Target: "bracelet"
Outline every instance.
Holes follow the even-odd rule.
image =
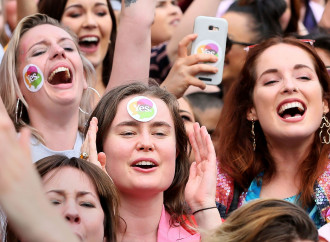
[[[214,206],[213,207],[209,207],[200,209],[195,211],[196,212],[191,213],[194,215],[199,212],[205,210],[216,208],[218,207]]]

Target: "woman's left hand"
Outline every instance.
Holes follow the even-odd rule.
[[[200,128],[199,123],[194,123],[194,132],[189,134],[189,138],[195,157],[196,161],[191,164],[189,179],[185,191],[185,198],[193,213],[199,210],[195,215],[196,220],[199,226],[205,229],[211,229],[221,224],[221,219],[215,203],[217,173],[216,164],[216,156],[213,144],[209,134],[204,126]],[[212,208],[210,209],[204,209],[206,208]]]

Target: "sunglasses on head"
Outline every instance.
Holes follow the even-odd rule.
[[[227,35],[226,49],[226,53],[228,53],[231,49],[233,44],[235,44],[244,46],[248,47],[246,46],[251,46],[255,44],[253,43],[242,42],[231,40]]]

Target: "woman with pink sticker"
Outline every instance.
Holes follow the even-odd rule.
[[[93,105],[91,93],[86,91],[87,86],[92,86],[94,70],[92,66],[80,52],[75,38],[55,20],[39,13],[25,18],[19,23],[9,44],[0,68],[0,74],[4,81],[0,82],[0,94],[8,113],[15,125],[16,131],[20,132],[21,128],[27,126],[32,130],[31,145],[32,160],[36,161],[46,156],[60,154],[70,157],[79,157],[83,139],[82,131],[86,120],[86,113],[90,113]]]
[[[114,182],[118,190],[121,203],[119,209],[119,215],[122,219],[117,231],[117,237],[119,241],[200,241],[200,234],[190,227],[192,221],[191,214],[193,213],[199,227],[203,229],[211,229],[222,223],[215,202],[216,163],[213,145],[205,127],[200,128],[198,124],[194,124],[194,133],[189,134],[196,160],[192,165],[189,173],[189,162],[187,153],[188,140],[182,119],[179,112],[178,104],[175,97],[157,86],[149,87],[139,82],[115,88],[103,97],[93,112],[86,128],[85,135],[89,134],[90,140],[90,161],[96,164],[101,163]],[[187,210],[186,200],[191,210]]]

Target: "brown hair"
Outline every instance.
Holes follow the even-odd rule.
[[[172,222],[183,222],[183,215],[187,215],[187,209],[185,205],[184,192],[185,186],[187,182],[189,174],[189,163],[187,154],[188,140],[183,121],[180,115],[177,100],[173,95],[162,89],[159,86],[153,85],[149,87],[145,84],[136,82],[127,85],[123,85],[115,88],[103,96],[91,115],[86,127],[85,134],[86,135],[89,125],[90,120],[95,116],[98,120],[98,130],[96,140],[97,152],[103,152],[103,144],[107,136],[108,131],[115,117],[119,103],[126,98],[133,95],[144,95],[154,97],[164,101],[170,111],[174,122],[177,154],[174,178],[170,186],[164,193],[164,205],[166,210],[171,216]]]
[[[242,190],[247,189],[251,182],[260,172],[265,171],[264,177],[265,181],[269,181],[275,172],[275,166],[273,158],[270,154],[268,149],[266,140],[259,122],[255,122],[256,149],[254,152],[251,140],[251,122],[247,120],[246,116],[249,108],[253,107],[253,92],[256,80],[256,67],[258,59],[263,52],[268,48],[277,44],[283,43],[297,47],[308,53],[313,61],[317,76],[323,89],[323,98],[330,103],[329,92],[329,77],[325,67],[322,61],[315,51],[312,46],[296,39],[276,37],[267,40],[261,44],[256,46],[250,50],[247,56],[246,62],[241,72],[241,76],[233,85],[226,97],[222,112],[216,129],[217,141],[216,151],[220,163],[221,169],[232,177]],[[326,163],[328,159],[329,145],[322,144],[318,135],[319,129],[315,131],[314,140],[309,153],[305,160],[301,163],[300,168],[301,181],[299,189],[301,193],[302,206],[306,206],[312,201],[313,187],[319,175],[324,171]],[[330,113],[325,114],[329,120]]]
[[[65,156],[59,155],[54,155],[43,158],[36,163],[36,167],[41,177],[44,177],[46,174],[55,169],[65,167],[72,167],[77,169],[81,171],[87,175],[91,180],[95,186],[104,214],[104,236],[106,237],[106,241],[109,242],[116,241],[116,229],[118,222],[118,208],[119,200],[116,188],[112,181],[106,173],[101,169],[95,165],[90,162],[77,158],[69,158]]]
[[[287,201],[274,199],[258,199],[245,205],[234,211],[222,225],[211,234],[207,241],[212,242],[220,241],[233,242],[239,241],[252,242],[293,242],[299,240],[310,240],[316,242],[318,241],[318,232],[313,222],[303,209]]]
[[[106,238],[105,242],[111,242],[116,241],[116,228],[117,228],[119,219],[118,214],[119,199],[116,188],[109,176],[101,169],[95,165],[89,162],[75,157],[71,158],[61,155],[54,155],[43,158],[35,163],[37,170],[41,178],[53,170],[57,169],[57,173],[62,167],[70,167],[75,168],[81,171],[87,175],[94,185],[104,214],[104,237]],[[9,225],[7,228],[7,232],[6,241],[20,241]]]
[[[110,44],[106,55],[103,61],[102,66],[103,66],[102,71],[102,81],[105,87],[108,84],[112,67],[113,58],[115,46],[116,37],[117,33],[117,27],[116,18],[114,12],[112,8],[109,0],[106,0],[112,23],[112,28],[110,36]],[[60,22],[62,18],[67,2],[67,0],[40,0],[38,4],[38,9],[40,13],[46,14]]]

